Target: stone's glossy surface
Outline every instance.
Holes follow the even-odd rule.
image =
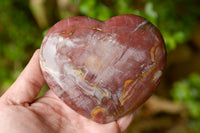
[[[41,48],[41,52],[40,61],[43,74],[48,84],[58,97],[59,97],[69,106],[74,110],[82,115],[99,123],[107,123],[115,120],[130,112],[135,110],[151,96],[158,84],[164,68],[166,51],[162,37],[159,31],[149,22],[143,18],[133,15],[120,15],[103,22],[87,17],[74,17],[65,19],[57,23],[49,30],[44,39]]]

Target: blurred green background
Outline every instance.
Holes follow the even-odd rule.
[[[15,80],[27,63],[36,49],[40,48],[41,43],[44,35],[53,24],[62,19],[68,17],[82,15],[92,17],[103,21],[110,18],[110,17],[122,14],[135,14],[144,17],[153,23],[161,32],[164,38],[168,52],[166,70],[159,86],[154,95],[144,104],[127,131],[127,133],[200,133],[200,0],[1,0],[0,3],[0,97]]]

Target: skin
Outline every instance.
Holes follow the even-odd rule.
[[[103,133],[101,132],[110,133],[115,133],[124,132],[131,122],[135,113],[131,113],[121,118],[116,121],[106,124],[99,124],[92,121],[80,115],[71,109],[63,102],[50,90],[38,99],[34,99],[38,94],[45,83],[44,79],[41,72],[39,62],[39,50],[37,50],[26,67],[13,84],[3,95],[0,99],[0,132],[3,133],[56,133]]]

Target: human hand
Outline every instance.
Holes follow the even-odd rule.
[[[39,64],[39,50],[37,50],[24,70],[17,79],[14,83],[5,93],[0,99],[0,132],[3,133],[65,133],[116,133],[123,132],[128,126],[131,122],[133,118],[134,113],[129,114],[123,117],[116,121],[106,124],[102,124],[96,123],[80,115],[71,109],[62,101],[50,90],[38,99],[34,99],[38,94],[45,83],[44,79],[41,72]]]

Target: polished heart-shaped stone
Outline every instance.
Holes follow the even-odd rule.
[[[75,111],[82,115],[99,123],[107,123],[116,120],[128,113],[134,111],[150,97],[159,83],[164,68],[166,53],[164,42],[162,37],[157,28],[144,18],[134,15],[120,15],[107,20],[103,22],[87,17],[73,17],[62,20],[55,24],[46,34],[42,43],[40,59],[41,68],[45,79],[50,88],[54,91],[56,95]]]

